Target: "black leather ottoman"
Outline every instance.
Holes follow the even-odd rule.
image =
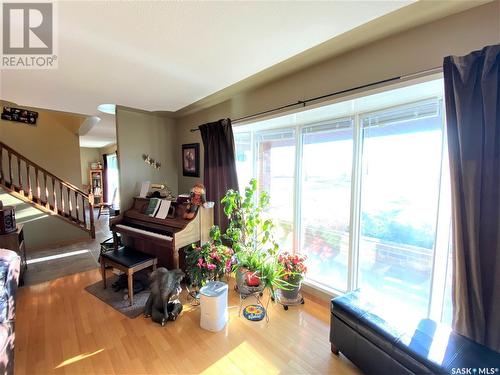
[[[336,354],[340,351],[363,371],[369,374],[460,374],[469,372],[473,375],[482,374],[500,374],[500,354],[465,337],[455,333],[448,327],[429,319],[423,319],[415,324],[398,325],[385,320],[374,312],[373,302],[361,297],[359,290],[331,300],[331,319],[330,340],[332,347],[332,352]]]

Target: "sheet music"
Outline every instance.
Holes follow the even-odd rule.
[[[162,201],[161,199],[160,205],[155,216],[155,218],[164,219],[167,217],[171,203],[171,201],[169,200],[163,199]]]
[[[146,197],[150,187],[150,181],[146,181],[142,183],[140,192],[139,196],[143,198],[145,198]]]

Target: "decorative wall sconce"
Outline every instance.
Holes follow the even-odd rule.
[[[142,156],[145,163],[158,170],[160,169],[161,165],[162,164],[158,161],[156,161],[149,156],[150,155],[144,154]]]

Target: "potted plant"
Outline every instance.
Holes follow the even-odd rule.
[[[199,246],[193,245],[193,247],[186,252],[186,270],[192,285],[197,287],[201,287],[209,281],[220,280],[227,274],[231,272],[233,263],[233,257],[234,251],[229,247],[223,244],[221,240],[221,233],[218,226],[213,226],[210,231],[210,236],[211,240]]]
[[[261,264],[261,255],[256,251],[241,251],[235,255],[235,260],[233,268],[233,271],[235,271],[236,284],[239,289],[244,283],[249,284],[252,286],[256,286],[255,283],[259,278],[260,274],[259,271]],[[246,282],[250,280],[250,283]]]
[[[269,255],[261,264],[259,270],[261,282],[262,285],[269,290],[271,298],[274,302],[275,298],[275,289],[281,289],[281,291],[288,290],[293,287],[286,279],[286,271],[282,264],[278,261],[278,257],[275,255]]]
[[[287,252],[278,255],[278,262],[283,268],[284,273],[283,276],[283,280],[287,283],[286,287],[281,287],[281,295],[285,298],[291,300],[297,300],[302,281],[307,271],[307,267],[305,265],[306,256],[298,254],[291,254]]]
[[[241,195],[239,191],[229,190],[221,201],[224,207],[224,211],[229,219],[229,225],[223,237],[226,242],[234,249],[236,262],[233,269],[236,275],[236,282],[238,289],[248,280],[252,284],[256,283],[256,279],[261,276],[263,264],[268,263],[277,254],[278,246],[273,237],[273,230],[274,226],[272,220],[264,218],[264,211],[269,207],[269,195],[265,192],[261,192],[257,199],[257,181],[253,178],[245,189],[244,195]]]

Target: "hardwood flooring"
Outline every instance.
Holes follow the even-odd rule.
[[[101,242],[111,237],[111,232],[109,231],[108,216],[101,216],[98,220],[96,212],[94,212],[96,233],[96,238],[85,241],[74,243],[69,245],[53,246],[47,248],[27,251],[28,269],[24,276],[24,281],[25,285],[32,285],[89,270],[94,269],[98,266],[98,261],[100,246]]]
[[[202,330],[199,326],[200,314],[199,307],[192,307],[183,299],[185,309],[176,322],[168,322],[164,328],[141,316],[135,319],[129,319],[85,291],[84,287],[101,279],[97,269],[18,289],[17,303],[15,358],[15,375],[56,373],[65,374],[121,374],[168,373],[191,374],[195,373],[236,374],[244,373],[261,374],[283,373],[359,374],[359,370],[344,357],[337,357],[330,352],[329,335],[329,311],[327,306],[306,298],[305,306],[293,307],[286,311],[279,305],[269,304],[270,321],[252,322],[238,316],[239,296],[230,289],[229,296],[230,314],[229,323],[223,331],[215,333]]]

